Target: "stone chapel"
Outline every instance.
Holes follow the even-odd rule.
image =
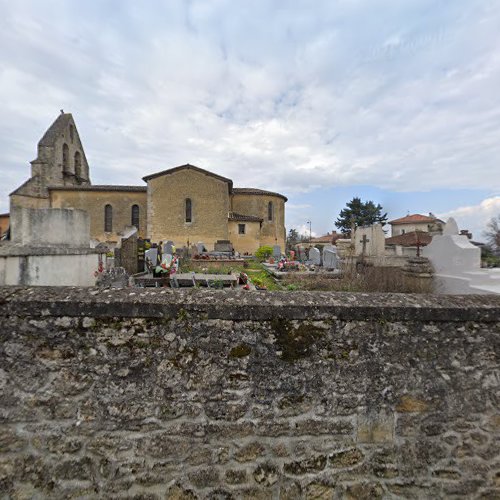
[[[260,189],[234,187],[232,180],[193,165],[187,164],[164,170],[143,177],[144,185],[131,186],[115,185],[91,185],[89,167],[80,137],[71,114],[62,112],[38,142],[38,155],[31,163],[31,177],[10,195],[10,213],[18,207],[33,208],[73,208],[86,210],[90,217],[91,238],[113,245],[119,241],[120,235],[127,227],[136,226],[140,236],[155,242],[162,240],[172,240],[178,248],[202,241],[209,250],[217,240],[230,240],[237,252],[252,254],[262,245],[278,245],[285,248],[285,204],[287,199],[284,195]]]

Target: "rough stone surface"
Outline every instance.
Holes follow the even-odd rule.
[[[5,498],[284,498],[496,498],[500,496],[500,435],[499,360],[500,298],[308,293],[292,294],[281,293],[234,295],[222,291],[128,290],[0,287],[0,490]]]

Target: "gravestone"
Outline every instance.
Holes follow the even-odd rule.
[[[337,253],[337,248],[332,245],[328,245],[323,248],[323,267],[327,269],[337,269],[339,266],[339,261]]]
[[[151,248],[145,251],[145,256],[146,262],[150,261],[150,265],[154,268],[156,266],[157,256],[158,253],[157,248]]]
[[[207,251],[205,246],[203,242],[198,242],[196,245],[198,252],[199,253],[203,253]]]
[[[214,251],[217,252],[232,253],[233,251],[233,247],[230,241],[228,240],[217,240],[215,244],[214,245]]]
[[[364,257],[380,257],[384,255],[385,251],[385,236],[381,224],[375,224],[371,226],[364,226],[356,228],[354,235],[355,253],[356,255]]]
[[[281,256],[281,247],[278,245],[274,245],[273,248],[273,254],[272,254],[275,259],[279,259]]]
[[[191,252],[191,258],[194,258],[199,255],[199,253],[197,245],[192,244],[190,252]]]
[[[134,274],[138,272],[138,262],[137,258],[138,250],[138,244],[137,231],[125,239],[121,239],[121,245],[120,266],[126,270],[128,274]]]
[[[137,272],[143,272],[145,268],[145,242],[142,238],[138,238],[137,243]]]
[[[173,252],[174,242],[170,240],[168,240],[164,245],[163,249],[163,253],[166,254],[173,255],[174,251]]]
[[[321,253],[319,249],[315,247],[311,247],[309,251],[309,260],[313,263],[311,264],[319,266],[321,263]]]

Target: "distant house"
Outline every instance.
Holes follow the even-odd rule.
[[[343,235],[336,232],[337,231],[332,231],[332,233],[329,232],[325,235],[313,238],[310,239],[311,243],[316,244],[332,244],[334,245],[338,239],[343,238]]]
[[[10,218],[9,213],[2,213],[4,214],[0,214],[0,238],[6,233],[9,227]]]
[[[445,222],[439,219],[431,213],[428,216],[419,214],[413,214],[388,222],[391,226],[391,233],[392,237],[412,232],[419,231],[426,232],[433,236],[438,234],[442,234],[445,224]]]

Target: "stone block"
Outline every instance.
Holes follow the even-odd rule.
[[[381,413],[377,414],[363,414],[358,416],[357,437],[357,441],[361,443],[391,443],[394,439],[394,415],[389,413]]]

